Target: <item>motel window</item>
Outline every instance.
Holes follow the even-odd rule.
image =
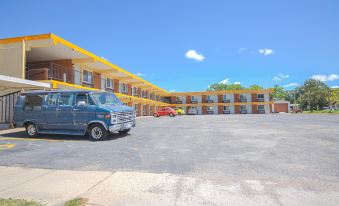
[[[93,73],[89,71],[85,70],[83,70],[83,82],[87,83],[88,84],[92,84],[93,82]]]
[[[106,78],[106,88],[113,89],[113,79],[109,78]]]
[[[128,88],[127,84],[123,83],[121,83],[121,92],[124,93],[128,93]]]
[[[242,111],[246,111],[247,109],[246,110],[246,105],[240,105],[240,110]]]
[[[242,94],[240,95],[240,99],[246,99],[246,95]]]
[[[142,91],[142,96],[143,98],[147,98],[146,91]]]
[[[257,99],[264,99],[264,94],[257,94]]]
[[[139,111],[138,110],[138,105],[136,103],[134,106],[135,112]]]
[[[227,95],[223,95],[223,100],[227,100]]]
[[[208,95],[207,98],[207,100],[211,100],[211,96]]]
[[[257,109],[260,110],[264,110],[264,105],[258,105]]]
[[[191,96],[191,101],[197,101],[197,100],[196,96]]]
[[[223,111],[229,111],[229,106],[223,106]]]
[[[177,98],[176,96],[176,101],[182,101],[182,97],[178,96]]]
[[[135,95],[133,96],[137,95],[137,88],[135,87],[133,87],[132,92],[133,94],[131,95]]]
[[[213,106],[208,106],[207,109],[207,111],[213,111]]]

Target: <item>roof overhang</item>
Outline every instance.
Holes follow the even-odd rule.
[[[101,73],[106,76],[112,78],[117,79],[123,82],[128,83],[132,85],[139,83],[143,85],[147,85],[147,87],[157,91],[160,94],[167,95],[170,93],[165,90],[125,70],[103,58],[96,55],[72,43],[65,40],[60,37],[53,34],[40,34],[42,35],[37,35],[20,37],[3,39],[0,39],[0,44],[22,41],[26,41],[26,58],[27,62],[42,61],[46,61],[67,59],[71,59],[74,64],[78,64],[93,71]]]
[[[42,82],[28,80],[24,79],[0,75],[0,96],[15,92],[20,91],[23,89],[49,89],[51,84]]]

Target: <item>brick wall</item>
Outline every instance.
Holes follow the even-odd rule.
[[[235,105],[235,114],[240,114],[240,105]]]
[[[240,94],[234,94],[234,102],[240,102]]]
[[[202,106],[202,114],[207,114],[207,106]]]
[[[251,96],[252,102],[257,102],[257,94],[256,93],[252,93]]]
[[[101,89],[101,74],[96,72],[93,72],[94,80],[93,84],[94,82],[94,88],[99,89]]]
[[[252,114],[257,114],[258,113],[257,110],[257,105],[254,105],[253,103],[252,108]],[[253,93],[252,96],[253,98]],[[252,99],[252,101],[253,101],[253,100]]]
[[[132,88],[131,84],[129,84],[127,85],[128,89],[128,95],[132,96]]]
[[[223,102],[223,95],[218,95],[218,102],[221,103]]]
[[[58,60],[54,61],[55,63],[60,65],[64,67],[65,67],[66,71],[65,70],[66,76],[66,81],[69,83],[74,83],[74,73],[73,64],[71,59],[67,59],[63,60]]]
[[[171,96],[170,103],[175,104],[176,102],[176,96]]]
[[[119,86],[119,80],[115,79],[113,80],[114,82],[114,92],[116,93],[120,93]]]
[[[218,114],[223,114],[223,106],[219,105],[218,108]]]
[[[207,101],[207,95],[202,95],[202,103],[206,103]]]
[[[191,102],[191,96],[186,96],[186,104],[190,104]]]

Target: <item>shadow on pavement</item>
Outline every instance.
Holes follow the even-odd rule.
[[[34,140],[34,139],[39,140],[47,140],[66,141],[70,140],[75,141],[91,141],[88,137],[87,135],[83,136],[75,135],[68,135],[48,134],[40,134],[38,137],[34,138],[30,138],[26,135],[25,131],[10,131],[6,132],[2,132],[2,134],[0,134],[0,140],[3,139],[7,139],[8,141],[8,138],[15,139],[26,139],[28,138]],[[109,134],[106,138],[101,141],[109,141],[119,139],[130,135],[128,134]]]

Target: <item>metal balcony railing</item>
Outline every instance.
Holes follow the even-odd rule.
[[[45,62],[43,63],[29,63],[27,64],[26,73],[26,78],[32,80],[55,80],[72,83],[69,79],[67,82],[67,68],[61,65],[57,64],[53,62]]]
[[[228,99],[223,99],[222,102],[225,103],[230,103],[230,100]]]
[[[247,110],[240,110],[240,114],[247,114]]]

